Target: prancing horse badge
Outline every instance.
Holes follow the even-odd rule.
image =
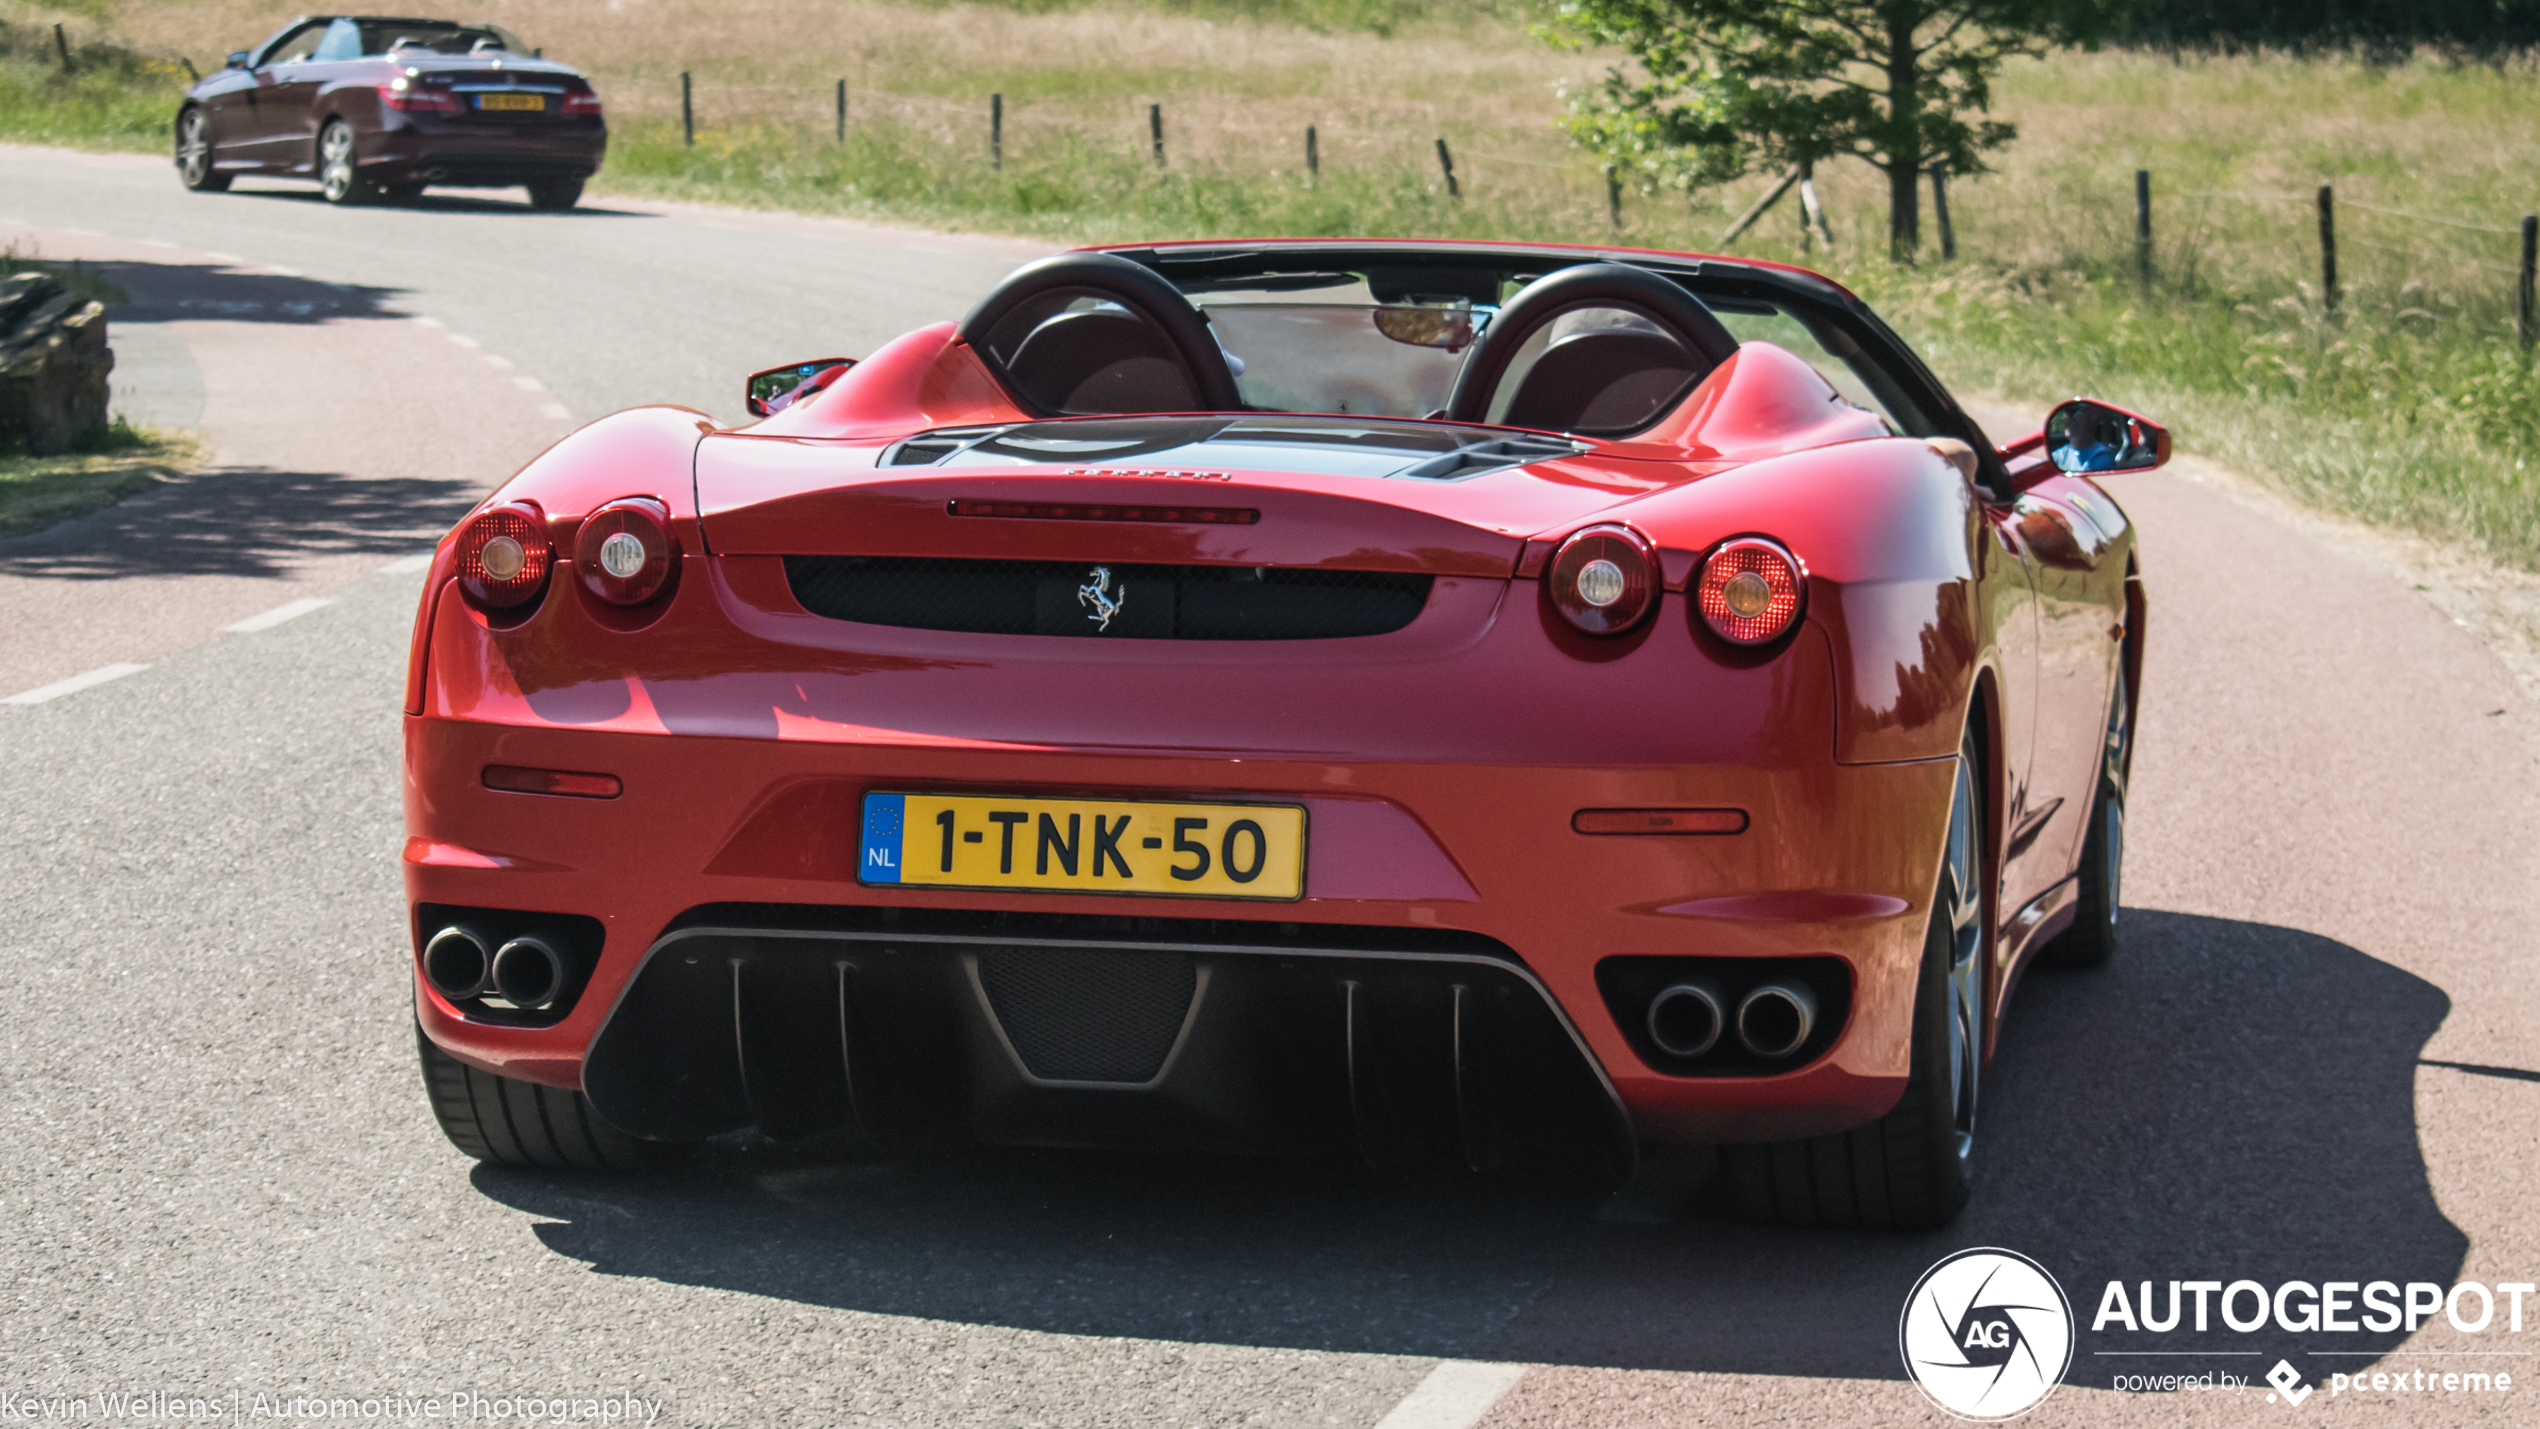
[[[1090,610],[1087,618],[1098,622],[1098,629],[1107,632],[1110,621],[1122,608],[1125,598],[1125,582],[1115,586],[1112,575],[1107,567],[1097,566],[1090,571],[1090,582],[1078,588],[1077,599]]]

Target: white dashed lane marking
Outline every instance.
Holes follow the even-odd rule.
[[[1453,1360],[1441,1362],[1377,1424],[1376,1429],[1471,1429],[1523,1376],[1527,1367],[1520,1365]]]
[[[546,390],[541,382],[534,377],[524,375],[513,378],[514,384],[522,390],[528,392],[542,392]]]
[[[312,612],[332,603],[331,598],[309,597],[293,601],[223,627],[224,631],[235,633],[254,633],[269,629],[288,621]]]
[[[560,404],[550,402],[542,405],[541,414],[549,418],[559,420],[572,420],[572,414],[567,408]]]
[[[119,663],[104,666],[72,677],[1,699],[0,704],[33,705],[42,703],[140,672],[148,667],[142,664]]]

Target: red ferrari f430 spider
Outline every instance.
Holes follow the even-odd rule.
[[[2068,401],[2026,439],[1997,447],[1866,304],[1820,276],[1759,261],[1514,244],[1288,241],[1131,246],[1059,255],[1017,270],[962,320],[916,329],[858,362],[824,358],[752,377],[745,427],[672,406],[622,411],[555,445],[470,513],[437,549],[414,632],[405,713],[406,872],[423,1068],[442,1128],[464,1152],[507,1165],[629,1167],[726,1132],[890,1144],[946,1132],[1004,1143],[1416,1158],[1586,1157],[1623,1173],[1648,1146],[1718,1146],[1726,1187],[1748,1214],[1813,1224],[1937,1226],[1966,1203],[1994,1031],[2024,966],[2111,954],[2145,610],[2133,527],[2093,477],[2164,461],[2166,433],[2105,403]]]

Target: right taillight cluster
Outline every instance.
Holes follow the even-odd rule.
[[[603,602],[620,607],[640,606],[659,599],[675,586],[680,554],[663,502],[647,497],[632,497],[606,503],[583,520],[576,533],[571,561],[585,590]],[[486,508],[464,522],[456,539],[455,574],[466,598],[480,609],[499,614],[524,614],[544,595],[557,554],[542,513],[533,502],[512,502]]]
[[[1624,524],[1599,524],[1574,533],[1556,548],[1543,577],[1551,603],[1570,625],[1591,636],[1617,636],[1633,630],[1657,603],[1663,579],[1655,546],[1646,536]],[[1805,572],[1796,557],[1778,543],[1761,537],[1741,537],[1722,543],[1705,557],[1690,593],[1699,619],[1718,638],[1741,647],[1761,647],[1782,638],[1796,625],[1805,605]]]

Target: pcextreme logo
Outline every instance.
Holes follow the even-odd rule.
[[[2063,1380],[2074,1354],[2074,1316],[2061,1287],[2041,1265],[2016,1251],[1986,1247],[1959,1251],[1929,1268],[1909,1292],[1899,1324],[1899,1348],[1908,1376],[1936,1406],[1954,1417],[1975,1422],[2000,1422],[2020,1417],[2044,1401]]]

